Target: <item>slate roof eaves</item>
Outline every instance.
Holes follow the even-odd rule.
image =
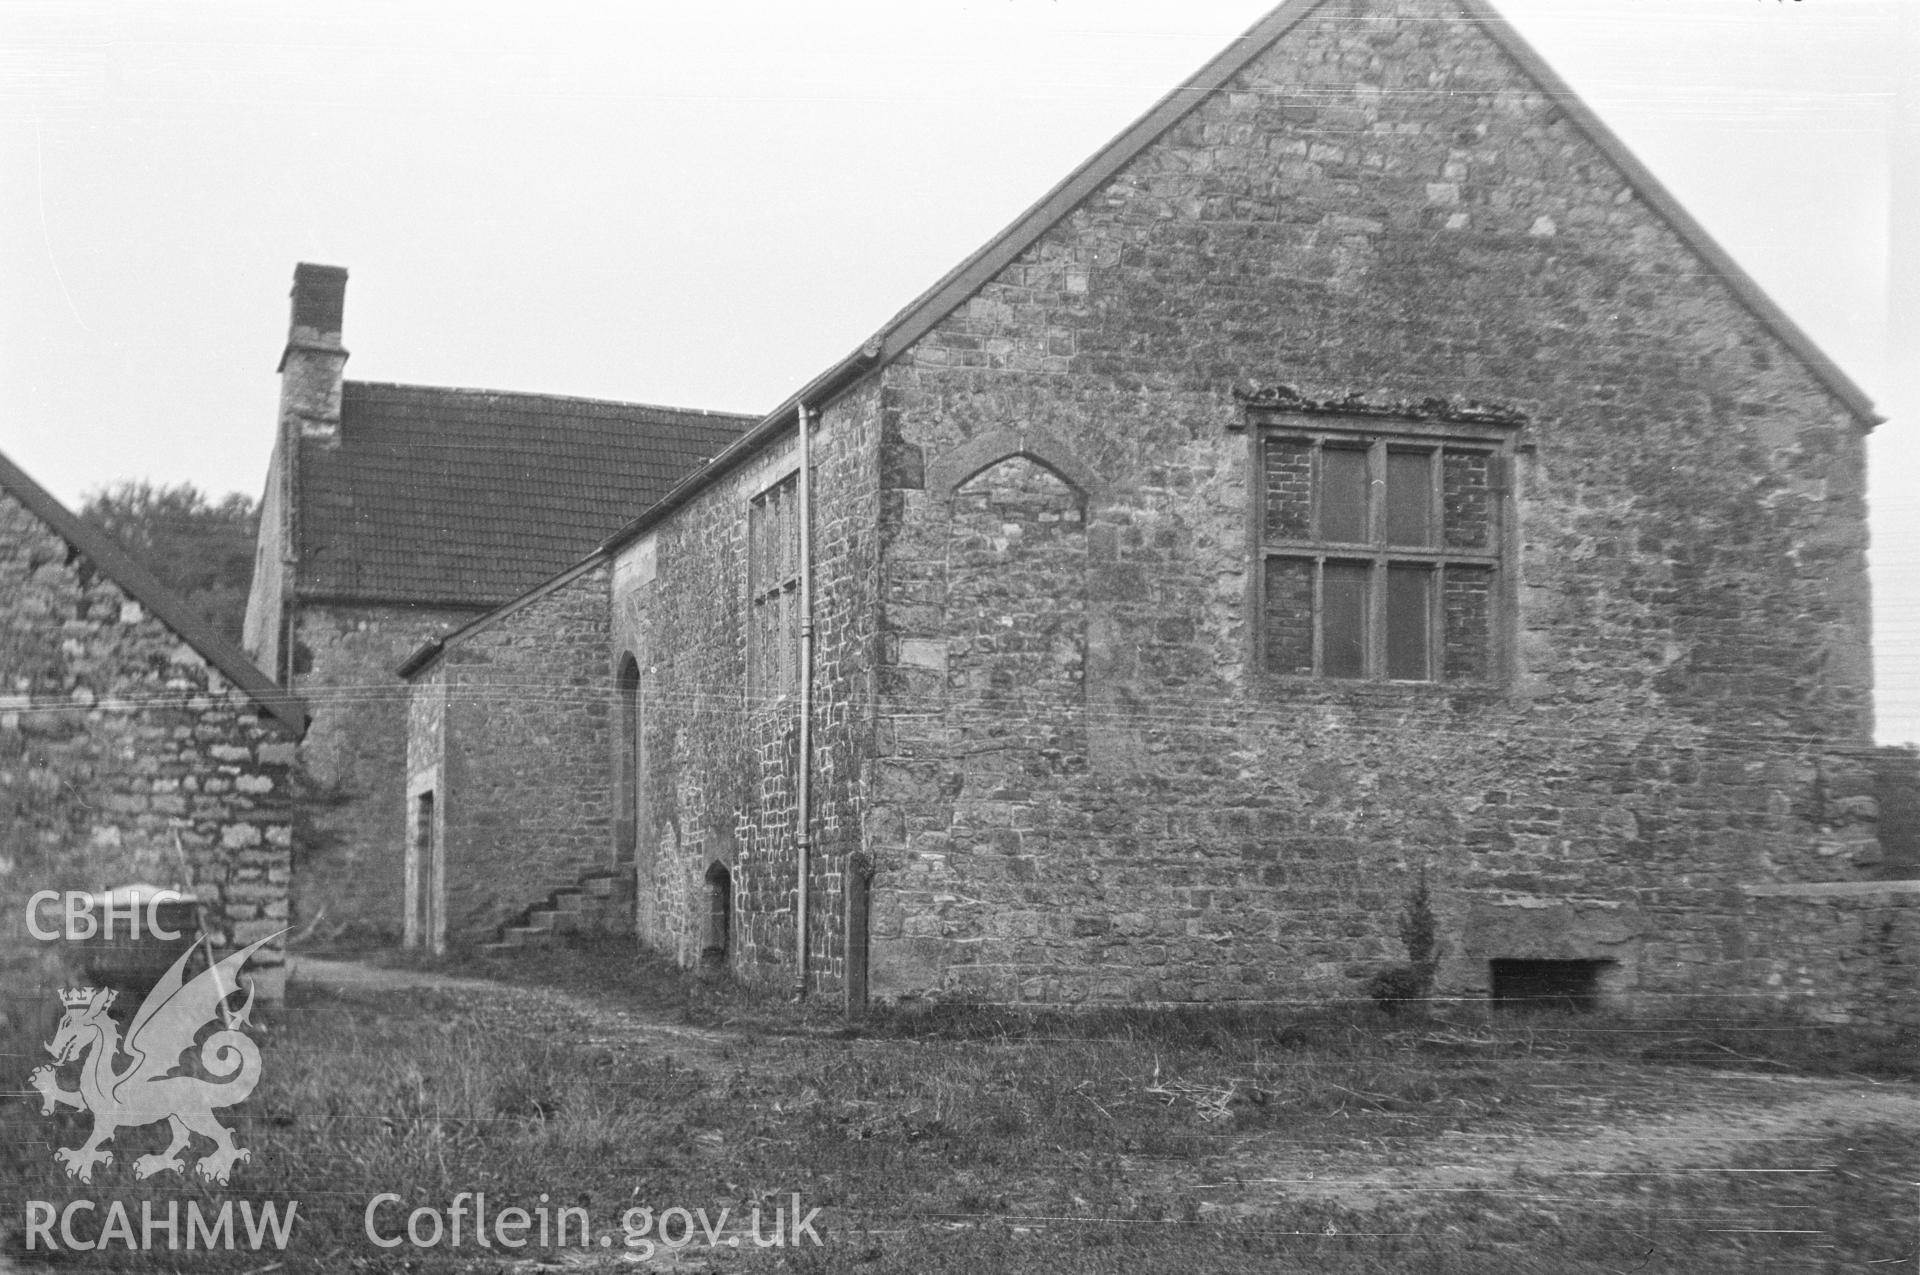
[[[175,592],[164,585],[105,532],[72,512],[0,452],[0,484],[103,573],[297,737],[304,733],[309,718],[304,701],[272,681],[241,649],[221,636]]]

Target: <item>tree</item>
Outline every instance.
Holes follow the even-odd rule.
[[[252,571],[258,512],[250,498],[235,492],[215,501],[192,485],[159,486],[143,480],[124,482],[88,496],[81,515],[117,539],[137,561],[181,596],[223,636],[240,644]]]

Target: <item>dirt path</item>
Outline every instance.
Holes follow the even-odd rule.
[[[1354,1209],[1427,1201],[1452,1192],[1482,1189],[1510,1194],[1527,1181],[1591,1177],[1595,1186],[1645,1184],[1647,1179],[1708,1172],[1796,1173],[1824,1168],[1812,1144],[1849,1129],[1886,1125],[1920,1134],[1920,1086],[1864,1080],[1769,1076],[1675,1068],[1636,1075],[1634,1089],[1571,1086],[1544,1115],[1537,1107],[1503,1127],[1497,1125],[1406,1140],[1371,1138],[1350,1147],[1308,1149],[1273,1138],[1249,1137],[1214,1165],[1209,1184],[1244,1207],[1280,1198],[1320,1198]],[[1761,1146],[1775,1148],[1764,1166],[1732,1166]],[[1792,1149],[1804,1140],[1807,1153]]]
[[[1317,1199],[1358,1211],[1392,1205],[1422,1208],[1469,1190],[1553,1200],[1544,1183],[1603,1194],[1660,1189],[1660,1179],[1708,1173],[1825,1173],[1825,1141],[1850,1129],[1886,1126],[1920,1135],[1920,1085],[1856,1079],[1785,1076],[1641,1064],[1623,1075],[1568,1075],[1564,1084],[1530,1084],[1512,1095],[1511,1116],[1475,1117],[1472,1125],[1436,1134],[1395,1135],[1394,1116],[1368,1111],[1350,1140],[1304,1142],[1281,1133],[1247,1132],[1224,1140],[1197,1183],[1187,1169],[1144,1160],[1134,1165],[1143,1180],[1201,1192],[1215,1216],[1259,1215],[1285,1200]],[[664,1022],[657,1015],[615,1008],[590,995],[424,971],[382,968],[349,961],[299,957],[292,980],[354,997],[420,989],[476,1000],[520,1018],[544,1020],[581,1045],[671,1057],[679,1064],[719,1074],[734,1038],[727,1033]]]
[[[355,961],[296,955],[290,963],[289,983],[317,987],[348,996],[415,990],[435,991],[511,1008],[517,1016],[563,1019],[576,1044],[625,1051],[635,1050],[655,1056],[669,1056],[682,1065],[705,1068],[718,1065],[731,1038],[723,1033],[663,1022],[659,1018],[606,1005],[591,997],[549,988],[539,988],[429,971],[378,967]]]

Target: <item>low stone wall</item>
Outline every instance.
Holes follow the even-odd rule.
[[[1820,1021],[1877,1026],[1920,1027],[1920,880],[1750,886],[1745,889],[1749,951],[1754,983],[1777,1001],[1800,1009]]]

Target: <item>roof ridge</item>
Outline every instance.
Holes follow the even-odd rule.
[[[193,611],[179,594],[164,584],[107,533],[74,513],[0,452],[0,485],[21,501],[27,509],[88,558],[97,568],[260,706],[299,736],[309,720],[304,701],[270,679],[244,652]]]
[[[882,326],[880,364],[888,363],[937,325],[1181,119],[1328,0],[1285,0],[1090,157],[998,234],[947,273]],[[1490,0],[1452,0],[1570,119],[1691,250],[1718,274],[1739,300],[1869,429],[1882,419],[1863,390],[1775,303],[1532,46]],[[959,295],[943,302],[944,294],[957,290]]]
[[[794,421],[802,402],[821,403],[860,377],[890,363],[937,326],[1162,135],[1328,0],[1284,0],[1073,170],[1042,197],[886,321],[863,345],[803,384],[709,464],[688,477],[606,541],[612,548],[631,540]],[[1570,118],[1698,257],[1716,273],[1738,300],[1869,430],[1881,420],[1866,393],[1785,314],[1525,40],[1489,0],[1453,0],[1461,12],[1487,34]]]
[[[1283,0],[1072,170],[998,233],[952,268],[883,324],[876,337],[884,343],[879,361],[885,364],[923,336],[1014,259],[1018,257],[1104,183],[1327,0]],[[942,307],[940,297],[958,287],[961,294]],[[896,341],[899,329],[911,327],[922,329]]]
[[[640,409],[731,420],[754,421],[761,419],[760,414],[725,411],[721,409],[687,407],[539,391],[496,389],[476,387],[435,386],[406,383],[346,379],[342,388],[349,386],[384,391],[389,390],[441,395],[504,397],[570,402],[631,409]]]

